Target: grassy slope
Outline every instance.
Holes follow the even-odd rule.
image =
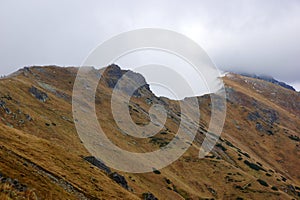
[[[148,173],[144,174],[123,174],[135,192],[127,191],[112,181],[106,174],[87,163],[81,157],[89,155],[78,138],[72,119],[71,106],[71,93],[76,72],[75,68],[37,67],[17,74],[11,77],[0,80],[0,95],[13,114],[7,114],[0,107],[0,150],[1,156],[0,171],[7,176],[17,179],[35,191],[36,195],[43,199],[77,199],[82,197],[104,199],[139,199],[144,192],[151,192],[160,199],[197,199],[201,198],[232,199],[239,197],[247,199],[288,199],[297,198],[297,193],[290,189],[289,185],[300,186],[299,155],[299,143],[287,137],[291,135],[299,135],[299,94],[259,80],[233,75],[223,78],[228,88],[232,88],[229,93],[228,111],[224,131],[221,142],[226,151],[216,147],[211,158],[197,159],[199,145],[195,142],[184,156],[168,167],[161,170],[161,174]],[[140,140],[126,137],[116,129],[110,113],[109,96],[111,89],[102,84],[99,89],[97,112],[100,120],[105,120],[103,128],[114,143],[125,149],[140,152],[150,151],[159,147],[148,140]],[[141,123],[148,123],[148,117],[141,110],[147,111],[150,107],[145,101],[146,96],[153,97],[148,92],[143,98],[132,98],[132,103],[138,112],[132,112],[133,119]],[[259,111],[263,116],[266,110],[274,110],[280,118],[271,126],[262,119],[251,121],[247,118],[250,112]],[[28,91],[32,84],[49,94],[49,101],[43,103],[34,98]],[[179,125],[173,120],[168,120],[165,126],[168,130],[168,134],[156,136],[167,141],[173,137]],[[209,110],[205,109],[210,99],[201,98],[204,106],[201,110],[202,118],[201,124],[206,125],[209,121]],[[244,164],[244,159],[254,163],[259,162],[267,172],[253,170]],[[266,128],[273,131],[275,135],[268,135],[266,131],[259,131],[254,127],[257,121],[261,122]],[[174,117],[179,111],[176,102],[163,99],[174,111]],[[258,179],[266,180],[270,187],[263,186],[256,181]],[[26,121],[25,114],[29,114],[34,121]],[[280,191],[271,190],[271,186],[276,186]],[[199,141],[203,140],[203,135],[199,135]],[[288,179],[286,182],[282,181],[282,176]],[[240,152],[250,154],[249,158]],[[285,102],[289,95],[289,103]],[[24,124],[19,121],[24,120]],[[8,100],[9,95],[12,99]]]

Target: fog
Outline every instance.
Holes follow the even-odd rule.
[[[24,66],[39,65],[80,66],[92,50],[111,37],[122,32],[140,28],[147,28],[152,27],[173,30],[186,35],[194,40],[206,51],[218,68],[225,71],[232,71],[271,75],[277,79],[291,84],[300,91],[299,65],[300,61],[300,1],[294,0],[287,1],[271,0],[261,1],[257,0],[249,1],[234,0],[230,1],[183,1],[177,0],[161,1],[148,1],[128,0],[110,1],[94,0],[84,1],[68,0],[60,1],[56,0],[50,1],[26,0],[28,1],[5,0],[1,1],[0,12],[0,74],[8,74]]]

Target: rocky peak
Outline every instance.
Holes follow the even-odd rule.
[[[115,88],[119,80],[124,76],[124,81],[122,84],[118,85],[119,89],[123,90],[124,92],[129,93],[134,88],[138,86],[141,86],[134,92],[134,96],[139,97],[141,96],[142,90],[149,91],[151,93],[150,88],[145,79],[141,74],[128,70],[122,70],[119,66],[115,64],[110,65],[104,69],[103,78],[108,87],[113,88]]]

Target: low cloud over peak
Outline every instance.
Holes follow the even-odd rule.
[[[79,66],[92,50],[100,43],[121,32],[139,28],[156,27],[170,29],[184,34],[190,37],[202,46],[220,69],[226,71],[236,71],[260,74],[268,74],[279,80],[294,84],[295,88],[299,90],[300,36],[300,2],[295,0],[287,1],[272,0],[262,1],[199,1],[195,0],[185,1],[174,0],[166,1],[109,1],[50,1],[44,2],[32,0],[22,2],[13,0],[2,2],[0,9],[0,56],[0,74],[7,74],[14,71],[18,68],[28,65],[43,65],[50,64]]]

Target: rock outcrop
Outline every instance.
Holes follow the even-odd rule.
[[[113,173],[109,175],[112,180],[113,180],[121,186],[127,190],[129,190],[129,187],[127,182],[124,176],[121,175],[116,172]]]
[[[84,160],[88,161],[90,163],[100,169],[106,172],[106,174],[111,174],[111,171],[109,167],[105,165],[102,161],[92,156],[87,156],[89,157],[85,157]]]
[[[45,102],[49,99],[48,95],[44,92],[40,90],[33,86],[29,89],[29,91],[30,93],[36,97],[34,98],[36,98],[41,101],[44,102]]]

